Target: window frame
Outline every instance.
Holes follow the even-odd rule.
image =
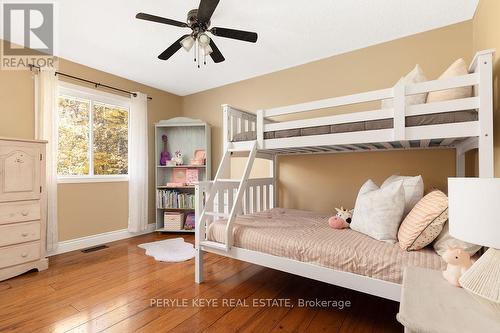
[[[81,86],[66,82],[59,82],[58,87],[58,98],[66,96],[67,97],[80,99],[90,101],[89,110],[89,150],[88,154],[89,164],[89,175],[71,175],[63,176],[57,175],[57,182],[62,184],[71,183],[89,183],[112,182],[129,182],[129,175],[95,175],[93,169],[94,163],[93,159],[94,155],[93,142],[94,138],[93,129],[93,107],[94,103],[116,106],[128,109],[128,118],[127,139],[130,143],[130,108],[131,102],[130,98],[125,97]],[[54,118],[57,132],[57,139],[59,136],[59,116],[57,110]],[[127,155],[128,169],[130,166],[130,159]]]

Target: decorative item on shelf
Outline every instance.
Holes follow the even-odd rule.
[[[174,157],[172,159],[176,164],[177,166],[182,165],[184,164],[183,159],[183,155],[181,151],[179,149],[177,152],[176,150]]]
[[[186,214],[186,219],[184,225],[184,229],[189,230],[193,230],[195,227],[195,213],[193,212],[191,212]]]
[[[178,165],[177,164],[174,160],[170,160],[166,162],[166,166],[174,167]]]
[[[349,210],[345,209],[342,206],[339,210],[339,208],[334,208],[337,212],[337,214],[336,215],[329,218],[329,226],[335,229],[340,229],[349,228],[352,219],[353,209]]]
[[[448,182],[449,204],[449,231],[452,236],[469,243],[481,245],[489,248],[459,279],[460,285],[488,308],[492,310],[496,316],[500,316],[500,230],[499,226],[500,206],[498,202],[500,195],[500,178],[450,178]]]
[[[205,165],[206,163],[206,154],[205,150],[201,149],[195,150],[194,157],[190,160],[190,164],[193,165],[199,166],[200,165]]]
[[[171,182],[167,182],[166,185],[168,187],[184,187],[185,185],[185,183]]]
[[[444,278],[450,283],[455,286],[460,287],[459,280],[462,275],[472,266],[472,262],[468,253],[461,249],[457,248],[448,248],[444,254],[443,253],[442,259],[447,263],[447,267],[442,273]]]
[[[186,176],[185,181],[187,185],[192,185],[196,184],[199,180],[199,171],[198,169],[194,169],[188,168],[186,172]]]
[[[186,184],[186,180],[187,168],[177,168],[173,170],[172,171],[172,183]]]
[[[160,165],[162,166],[166,166],[169,161],[171,160],[171,156],[170,152],[167,151],[167,148],[168,136],[164,134],[162,135],[163,147],[163,151],[161,152],[160,159]]]

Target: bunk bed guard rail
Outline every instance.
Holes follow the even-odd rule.
[[[260,178],[248,179],[245,184],[245,189],[241,206],[238,210],[240,215],[252,214],[274,208],[275,204],[274,191],[275,179],[271,177],[267,178]],[[237,181],[233,183],[219,183],[215,193],[214,207],[210,207],[212,211],[220,213],[220,216],[212,216],[208,218],[206,223],[200,224],[198,215],[195,217],[196,225],[199,229],[196,233],[197,242],[207,240],[207,231],[211,223],[217,220],[221,220],[228,216],[236,196],[239,184]],[[197,215],[199,214],[203,211],[207,196],[214,183],[213,181],[201,181],[195,187],[195,202]],[[226,240],[227,240],[232,229],[227,224],[226,231]]]

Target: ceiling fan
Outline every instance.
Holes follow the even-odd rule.
[[[194,59],[198,64],[200,68],[200,59],[203,55],[203,60],[206,65],[206,57],[209,55],[216,64],[226,60],[210,36],[206,33],[209,33],[215,36],[228,38],[255,43],[258,38],[258,33],[239,30],[217,27],[211,27],[211,18],[220,0],[201,0],[198,9],[190,10],[187,15],[187,19],[186,23],[145,13],[138,13],[135,18],[185,28],[190,28],[193,32],[182,36],[157,57],[162,60],[167,60],[182,47],[189,52],[195,45],[195,52]]]

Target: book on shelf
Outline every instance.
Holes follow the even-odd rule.
[[[177,191],[167,190],[157,190],[157,198],[158,208],[163,209],[195,209],[195,195],[190,193],[182,193]]]

